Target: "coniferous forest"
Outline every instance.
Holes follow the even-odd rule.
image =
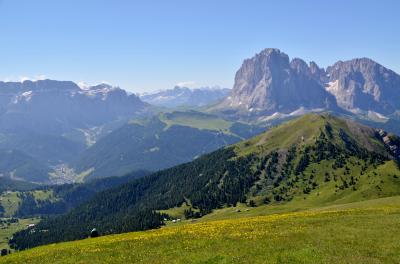
[[[10,245],[17,249],[23,249],[49,243],[86,238],[91,229],[96,228],[102,235],[157,228],[161,227],[169,217],[157,211],[177,207],[185,204],[191,208],[186,211],[187,218],[196,218],[210,213],[215,209],[227,206],[234,206],[238,203],[249,203],[251,207],[256,205],[251,197],[264,196],[264,204],[288,202],[300,194],[308,194],[324,182],[336,181],[336,192],[351,188],[357,190],[357,183],[362,175],[372,168],[376,168],[392,158],[383,148],[379,151],[371,151],[362,146],[342,128],[333,129],[330,122],[324,120],[332,117],[316,117],[324,121],[311,144],[293,144],[286,150],[282,149],[268,150],[262,145],[246,144],[224,148],[203,156],[194,161],[154,173],[114,188],[98,193],[88,201],[80,205],[65,215],[48,217],[41,221],[34,231],[24,230],[14,235]],[[323,162],[329,162],[332,172],[325,172],[323,182],[317,179],[318,167]],[[254,147],[250,154],[242,154],[239,146]],[[360,175],[353,175],[349,167],[360,167]],[[305,171],[310,167],[317,166],[311,172]],[[381,140],[376,133],[376,141]],[[343,175],[338,175],[338,171],[343,171]]]

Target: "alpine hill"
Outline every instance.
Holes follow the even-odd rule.
[[[217,209],[234,206],[245,203],[249,206],[267,206],[276,207],[294,204],[306,208],[345,203],[399,195],[400,191],[400,172],[398,164],[400,153],[400,138],[382,131],[359,124],[350,120],[338,118],[328,114],[308,114],[271,129],[255,137],[202,156],[191,162],[157,172],[115,188],[99,193],[93,198],[64,215],[43,220],[34,229],[17,232],[11,241],[13,248],[24,249],[55,242],[84,239],[94,226],[102,235],[150,229],[161,227],[169,216],[159,211],[182,206],[186,206],[185,215],[186,219],[202,217]]]

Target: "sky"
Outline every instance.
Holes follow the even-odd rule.
[[[69,80],[91,84],[106,82],[133,92],[145,92],[171,88],[177,84],[194,87],[218,85],[229,88],[233,87],[235,73],[245,59],[253,56],[264,48],[278,48],[292,58],[299,57],[307,61],[315,61],[318,65],[326,67],[338,61],[359,57],[369,57],[400,74],[400,1],[394,0],[345,0],[328,1],[314,0],[282,0],[278,1],[256,0],[158,0],[142,0],[0,0],[0,80],[7,81],[49,78],[59,80]]]

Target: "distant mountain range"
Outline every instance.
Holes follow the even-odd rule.
[[[251,58],[245,60],[235,76],[235,83],[230,95],[213,109],[233,117],[244,116],[260,117],[259,121],[313,111],[329,111],[352,114],[369,118],[383,120],[397,114],[400,109],[400,75],[367,58],[363,58],[346,61],[340,61],[325,69],[321,68],[314,62],[307,63],[301,59],[297,58],[290,60],[289,56],[277,49],[265,49]]]
[[[41,80],[42,81],[0,82],[0,176],[33,182],[62,183],[102,177],[122,175],[131,171],[140,169],[157,170],[190,161],[196,157],[261,132],[265,128],[227,121],[216,116],[197,112],[174,112],[156,115],[152,105],[141,100],[138,96],[128,93],[120,88],[105,84],[81,87],[73,82],[67,81]],[[228,89],[212,88],[193,89],[177,87],[173,90],[164,92],[170,95],[170,105],[198,107],[219,100],[227,94]]]
[[[152,93],[146,93],[139,96],[143,101],[153,105],[172,108],[179,107],[200,107],[216,103],[221,100],[225,98],[229,93],[231,89],[216,87],[204,87],[191,89],[186,87],[176,86],[172,89],[164,90]]]
[[[87,129],[120,119],[124,119],[129,118],[146,110],[147,104],[142,102],[135,94],[128,94],[122,89],[105,84],[89,87],[82,89],[74,82],[66,81],[40,80],[35,82],[29,81],[25,81],[21,83],[6,82],[0,82],[0,129],[4,131],[27,130],[42,134],[59,135],[66,133],[70,133],[79,129]]]
[[[0,174],[9,175],[26,180],[42,182],[49,180],[48,173],[54,165],[70,162],[89,145],[93,144],[97,139],[125,123],[131,118],[145,115],[150,112],[148,104],[143,102],[135,95],[126,93],[123,89],[105,84],[89,87],[82,89],[74,82],[66,81],[42,80],[41,81],[7,82],[0,82],[0,149],[3,149],[3,154],[0,160]]]
[[[367,58],[340,61],[324,70],[314,62],[307,63],[299,58],[289,59],[289,56],[277,49],[265,49],[251,58],[245,60],[235,76],[235,82],[232,90],[218,87],[193,89],[178,86],[172,89],[141,95],[129,94],[123,89],[106,84],[80,87],[73,82],[48,80],[16,82],[0,82],[0,151],[3,155],[0,159],[0,175],[37,182],[68,182],[78,179],[121,175],[135,169],[158,170],[191,160],[225,145],[249,138],[260,131],[289,119],[311,112],[329,112],[361,121],[366,124],[400,134],[400,75]],[[195,108],[202,113],[183,109]],[[160,109],[168,113],[160,114]]]

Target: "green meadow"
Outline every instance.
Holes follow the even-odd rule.
[[[0,258],[0,263],[397,263],[400,259],[400,196],[334,205],[293,212],[275,213],[273,206],[262,206],[250,208],[243,205],[217,210],[212,214],[198,221],[185,221],[176,225],[170,224],[166,227],[156,230],[129,233],[43,246],[16,253]]]

